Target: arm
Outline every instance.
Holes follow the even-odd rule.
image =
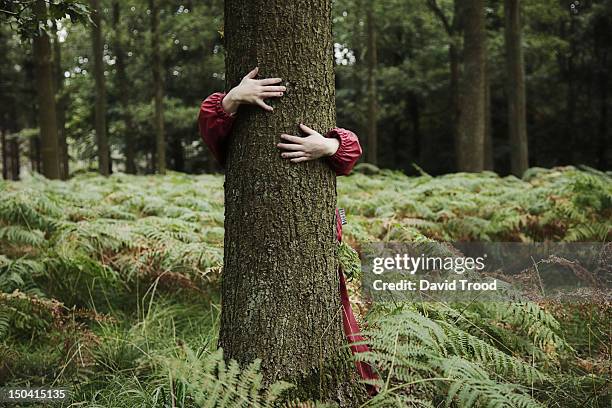
[[[334,170],[338,176],[349,174],[360,157],[363,152],[356,134],[346,129],[340,128],[334,128],[326,134],[326,137],[333,137],[339,140],[339,145],[335,153],[327,158],[330,165]]]
[[[239,85],[230,90],[227,94],[223,93],[214,93],[204,100],[200,108],[198,124],[201,137],[219,163],[223,165],[225,161],[226,142],[234,121],[238,107],[242,104],[256,104],[268,112],[274,109],[265,103],[264,99],[283,96],[286,87],[273,85],[282,82],[280,78],[253,79],[259,74],[257,66],[243,78]]]
[[[226,93],[213,93],[202,102],[200,109],[198,120],[199,132],[204,142],[208,147],[215,158],[221,165],[224,165],[226,141],[235,119],[235,114],[231,114],[225,111],[222,104]]]
[[[349,174],[356,162],[362,154],[362,150],[357,137],[353,132],[340,128],[335,128],[330,131],[324,136],[310,128],[300,123],[300,128],[307,136],[304,137],[282,134],[281,138],[290,143],[280,143],[276,146],[284,151],[281,155],[282,157],[296,163],[325,157],[332,168],[339,176]]]

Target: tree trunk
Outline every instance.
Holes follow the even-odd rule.
[[[0,139],[2,150],[2,176],[4,180],[9,180],[9,156],[7,140],[6,136],[6,132],[4,129],[0,129]]]
[[[126,173],[131,174],[136,174],[134,137],[132,133],[134,128],[132,118],[129,109],[129,94],[124,90],[129,89],[129,85],[126,71],[126,67],[124,45],[124,33],[120,24],[120,1],[113,1],[113,26],[115,34],[114,48],[116,60],[118,95],[121,106],[125,130],[124,138],[125,146],[125,150],[124,154],[126,159],[125,168]]]
[[[102,24],[102,20],[100,14],[100,0],[90,0],[91,2],[93,24],[92,30],[94,65],[94,72],[96,96],[95,105],[95,124],[98,152],[98,159],[99,173],[105,176],[110,175],[110,169],[109,148],[106,129],[106,91],[104,74]]]
[[[484,170],[494,171],[493,140],[492,142],[491,106],[490,79],[489,66],[488,62],[485,62],[485,86],[484,99],[485,97],[484,106],[485,114],[484,159]]]
[[[505,26],[506,70],[506,89],[508,100],[508,123],[511,158],[511,172],[520,178],[528,167],[528,144],[526,124],[526,106],[524,60],[521,41],[520,0],[504,0]]]
[[[41,140],[42,170],[42,174],[49,179],[60,179],[59,153],[54,83],[51,48],[49,37],[45,31],[40,30],[33,40],[33,51],[36,68],[36,85],[38,97],[38,117]],[[47,14],[47,8],[45,0],[36,0],[33,6],[34,13],[39,20],[46,20]]]
[[[156,138],[157,160],[158,174],[166,174],[166,161],[165,140],[164,123],[163,100],[163,66],[161,58],[160,43],[160,36],[159,25],[160,21],[158,0],[149,0],[149,6],[151,10],[151,34],[152,62],[154,97],[155,111],[155,126]]]
[[[462,4],[463,8],[462,14],[464,37],[464,68],[463,77],[460,82],[462,111],[459,119],[458,138],[456,145],[457,150],[458,168],[461,171],[478,172],[484,169],[484,151],[485,117],[484,109],[485,77],[484,73],[485,63],[485,44],[484,9],[484,0],[465,0]]]
[[[11,180],[16,181],[20,180],[20,144],[17,138],[14,137],[9,140],[10,154],[10,166]]]
[[[422,142],[422,138],[420,122],[420,108],[418,94],[411,92],[408,99],[409,107],[409,114],[412,124],[412,161],[417,163],[419,166],[423,166],[424,160],[423,161],[424,155]]]
[[[297,383],[296,396],[337,402],[342,406],[351,406],[360,399],[361,391],[354,383],[354,369],[345,345],[340,310],[338,264],[333,220],[336,201],[335,175],[323,159],[295,165],[280,158],[276,144],[281,133],[297,134],[300,121],[322,133],[335,126],[334,76],[332,55],[331,2],[327,0],[299,0],[289,3],[283,0],[227,0],[225,4],[226,73],[228,89],[236,84],[254,66],[260,67],[260,77],[281,77],[288,89],[283,99],[270,101],[276,109],[269,114],[256,107],[241,106],[229,143],[225,188],[225,223],[224,264],[222,284],[222,312],[219,344],[224,350],[226,359],[236,359],[242,366],[259,357],[266,385],[281,379]]]
[[[69,162],[68,149],[65,130],[66,104],[67,94],[66,96],[63,89],[64,75],[61,64],[61,47],[57,32],[57,24],[54,20],[53,27],[53,54],[55,83],[56,99],[56,108],[58,132],[58,141],[60,160],[60,175],[63,180],[69,179]]]
[[[377,101],[376,78],[377,55],[376,40],[376,35],[373,6],[374,0],[368,0],[366,7],[367,37],[367,95],[368,101],[367,126],[368,130],[367,149],[367,161],[372,164],[377,165],[378,161],[378,149],[377,120]]]
[[[576,82],[575,61],[577,54],[576,27],[576,19],[571,17],[569,25],[569,33],[566,34],[565,25],[562,28],[561,37],[567,36],[569,44],[569,52],[562,54],[567,56],[560,58],[564,63],[562,70],[567,84],[566,95],[566,99],[564,135],[564,147],[563,152],[560,156],[560,161],[556,164],[563,165],[569,165],[574,163],[574,154],[576,142],[575,136],[577,131],[576,122],[576,111],[578,91]]]

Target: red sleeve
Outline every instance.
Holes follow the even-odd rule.
[[[339,145],[338,149],[334,155],[327,158],[330,165],[334,170],[338,176],[344,175],[348,175],[362,154],[362,149],[356,134],[348,130],[340,128],[334,128],[325,135],[327,137],[336,137],[339,141]]]
[[[214,93],[203,101],[200,108],[198,120],[199,131],[203,140],[219,163],[223,165],[225,161],[226,140],[230,132],[236,115],[227,113],[223,108],[222,103],[225,93]]]

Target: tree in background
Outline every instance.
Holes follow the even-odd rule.
[[[520,178],[528,167],[528,147],[526,113],[525,76],[520,9],[520,0],[504,0],[505,29],[506,73],[506,89],[508,101],[508,124],[511,158],[511,172]]]
[[[486,38],[484,19],[484,0],[467,0],[461,2],[464,34],[463,60],[464,64],[462,77],[460,82],[461,112],[459,117],[458,132],[456,143],[457,165],[459,171],[479,172],[484,169],[485,115],[485,74],[486,52],[485,48]]]
[[[101,175],[109,176],[111,167],[109,146],[107,134],[106,117],[106,88],[104,74],[104,63],[103,58],[104,48],[102,32],[102,22],[100,4],[100,0],[91,0],[93,26],[92,27],[92,39],[94,63],[95,93],[95,124],[97,145],[98,165],[98,170]]]
[[[378,147],[377,124],[377,103],[376,80],[377,53],[376,40],[376,32],[375,19],[373,10],[374,6],[374,0],[368,0],[366,4],[367,43],[367,96],[368,100],[367,123],[367,161],[372,164],[377,165],[378,161]]]
[[[61,46],[58,33],[58,23],[54,19],[52,28],[53,36],[53,52],[54,74],[56,80],[55,84],[56,100],[57,125],[58,131],[58,141],[60,160],[60,167],[61,179],[66,180],[69,176],[69,158],[65,127],[66,117],[66,108],[68,96],[64,89],[64,72],[62,68]]]
[[[163,103],[164,95],[163,72],[163,65],[160,48],[160,12],[158,2],[160,0],[149,0],[149,5],[151,13],[151,62],[153,77],[154,103],[155,109],[154,117],[156,141],[156,146],[157,170],[159,174],[166,174],[166,153],[164,123],[164,108]]]
[[[259,357],[266,385],[278,380],[289,380],[297,384],[297,396],[353,405],[355,389],[354,370],[343,336],[338,291],[338,261],[335,253],[334,214],[336,201],[335,176],[328,164],[319,160],[297,165],[282,160],[276,147],[280,133],[297,133],[299,123],[310,124],[321,133],[335,126],[334,76],[332,55],[331,4],[328,0],[264,1],[227,0],[225,4],[226,75],[228,88],[236,85],[245,74],[258,65],[261,77],[281,77],[287,88],[286,95],[274,105],[274,112],[266,113],[258,108],[243,106],[239,112],[228,147],[225,188],[225,232],[220,343],[227,359],[235,359],[244,366]]]
[[[120,91],[118,96],[122,111],[122,116],[124,127],[125,159],[125,172],[131,174],[136,174],[134,135],[134,128],[130,108],[129,93],[125,91],[129,88],[129,84],[126,69],[126,57],[124,47],[124,40],[125,36],[123,27],[120,22],[121,10],[121,2],[116,0],[112,3],[113,13],[114,49],[116,60],[116,75],[117,87]]]
[[[44,176],[50,179],[59,179],[61,175],[60,170],[60,160],[58,138],[55,93],[52,54],[49,36],[45,28],[39,28],[33,39],[33,50],[36,68],[36,85],[38,96],[38,112],[41,144],[42,172]],[[47,6],[45,0],[36,0],[33,5],[33,11],[38,21],[46,25],[47,17]]]

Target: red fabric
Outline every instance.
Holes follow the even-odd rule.
[[[225,161],[226,142],[236,116],[235,114],[229,114],[223,109],[222,102],[225,93],[214,93],[202,102],[198,119],[198,124],[201,137],[219,163],[223,166]],[[335,154],[327,158],[328,162],[338,176],[349,174],[362,153],[358,138],[353,132],[340,128],[335,128],[326,133],[325,137],[335,137],[340,141],[338,149]],[[363,341],[358,324],[353,313],[350,303],[344,275],[339,267],[340,293],[343,315],[343,328],[353,354],[368,351],[369,347],[365,344],[356,345],[351,343]],[[356,367],[361,379],[372,380],[378,378],[371,366],[364,362],[356,362]],[[338,242],[342,240],[342,224],[337,208],[336,210],[336,229]],[[377,391],[374,386],[367,385],[369,395],[375,395]]]

